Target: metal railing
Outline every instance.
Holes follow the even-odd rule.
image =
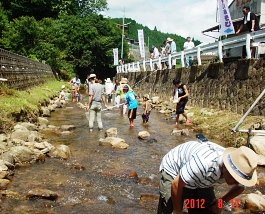
[[[172,66],[171,59],[181,60],[182,67],[185,67],[185,55],[197,57],[198,65],[202,64],[201,56],[205,54],[213,53],[217,53],[220,62],[223,62],[223,51],[239,47],[246,46],[246,50],[247,58],[251,58],[250,45],[251,47],[251,41],[254,41],[256,43],[265,42],[265,29],[250,33],[242,34],[223,40],[208,44],[198,46],[192,49],[187,50],[174,53],[164,57],[160,57],[155,59],[144,60],[117,66],[116,69],[118,73],[126,73],[131,72],[146,71],[148,66],[152,72],[154,69],[154,64],[157,64],[159,70],[162,70],[161,62],[168,62],[168,68],[171,70]]]

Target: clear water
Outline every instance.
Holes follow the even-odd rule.
[[[71,160],[63,160],[50,158],[46,158],[46,162],[33,164],[29,166],[25,166],[15,170],[15,175],[7,190],[17,193],[14,197],[2,197],[1,209],[1,213],[64,213],[119,214],[155,214],[158,200],[158,188],[160,176],[158,170],[162,158],[170,149],[183,142],[195,138],[195,133],[190,132],[190,136],[174,136],[170,134],[174,127],[174,120],[153,110],[150,117],[150,124],[146,127],[141,124],[141,115],[137,116],[134,128],[130,128],[127,116],[121,116],[118,110],[106,111],[102,112],[104,130],[113,127],[118,128],[118,137],[125,139],[126,143],[129,144],[129,148],[124,150],[99,145],[99,139],[105,137],[103,132],[99,132],[95,127],[94,132],[90,133],[88,129],[88,122],[85,116],[85,110],[77,107],[76,103],[69,103],[61,109],[57,109],[49,120],[51,125],[59,126],[64,125],[75,125],[76,129],[70,135],[63,135],[54,131],[44,132],[47,141],[55,145],[65,144],[69,146],[72,154]],[[59,196],[56,201],[51,201],[42,199],[34,200],[26,200],[23,198],[29,190],[36,188],[47,189],[56,192]],[[137,173],[139,179],[131,178],[122,178],[110,176],[103,176],[102,173],[114,169],[124,173],[127,170],[132,170]],[[138,133],[144,130],[148,131],[157,142],[150,142],[138,139]],[[217,195],[223,194],[229,187],[225,184],[217,187]],[[142,107],[137,111],[142,114]],[[180,128],[191,128],[184,125]]]

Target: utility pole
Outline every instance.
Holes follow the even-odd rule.
[[[124,12],[123,17],[122,30],[122,42],[121,55],[121,59],[123,59],[123,50],[124,46],[123,48],[124,43],[123,45],[124,41],[124,25],[125,11],[125,6],[123,12]]]

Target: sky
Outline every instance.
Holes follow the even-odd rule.
[[[171,33],[179,35],[185,38],[189,36],[204,43],[209,43],[214,42],[213,38],[203,35],[201,32],[217,25],[216,18],[217,0],[107,0],[109,10],[101,13],[104,15],[113,18],[130,18],[152,30],[156,27],[158,31],[165,33]],[[218,38],[218,33],[207,34]],[[229,5],[233,0],[228,0]]]

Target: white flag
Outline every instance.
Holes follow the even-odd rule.
[[[141,30],[138,30],[138,36],[139,44],[141,58],[142,57],[146,58],[145,57],[145,53],[144,40],[144,36],[143,29],[139,29]]]
[[[118,61],[118,48],[114,48],[116,49],[113,49],[114,63],[114,65],[118,65],[119,64]]]
[[[236,34],[235,33],[235,32],[233,24],[231,19],[230,12],[228,6],[228,1],[226,0],[218,0],[219,4],[220,22],[221,27],[220,31],[220,35]]]

